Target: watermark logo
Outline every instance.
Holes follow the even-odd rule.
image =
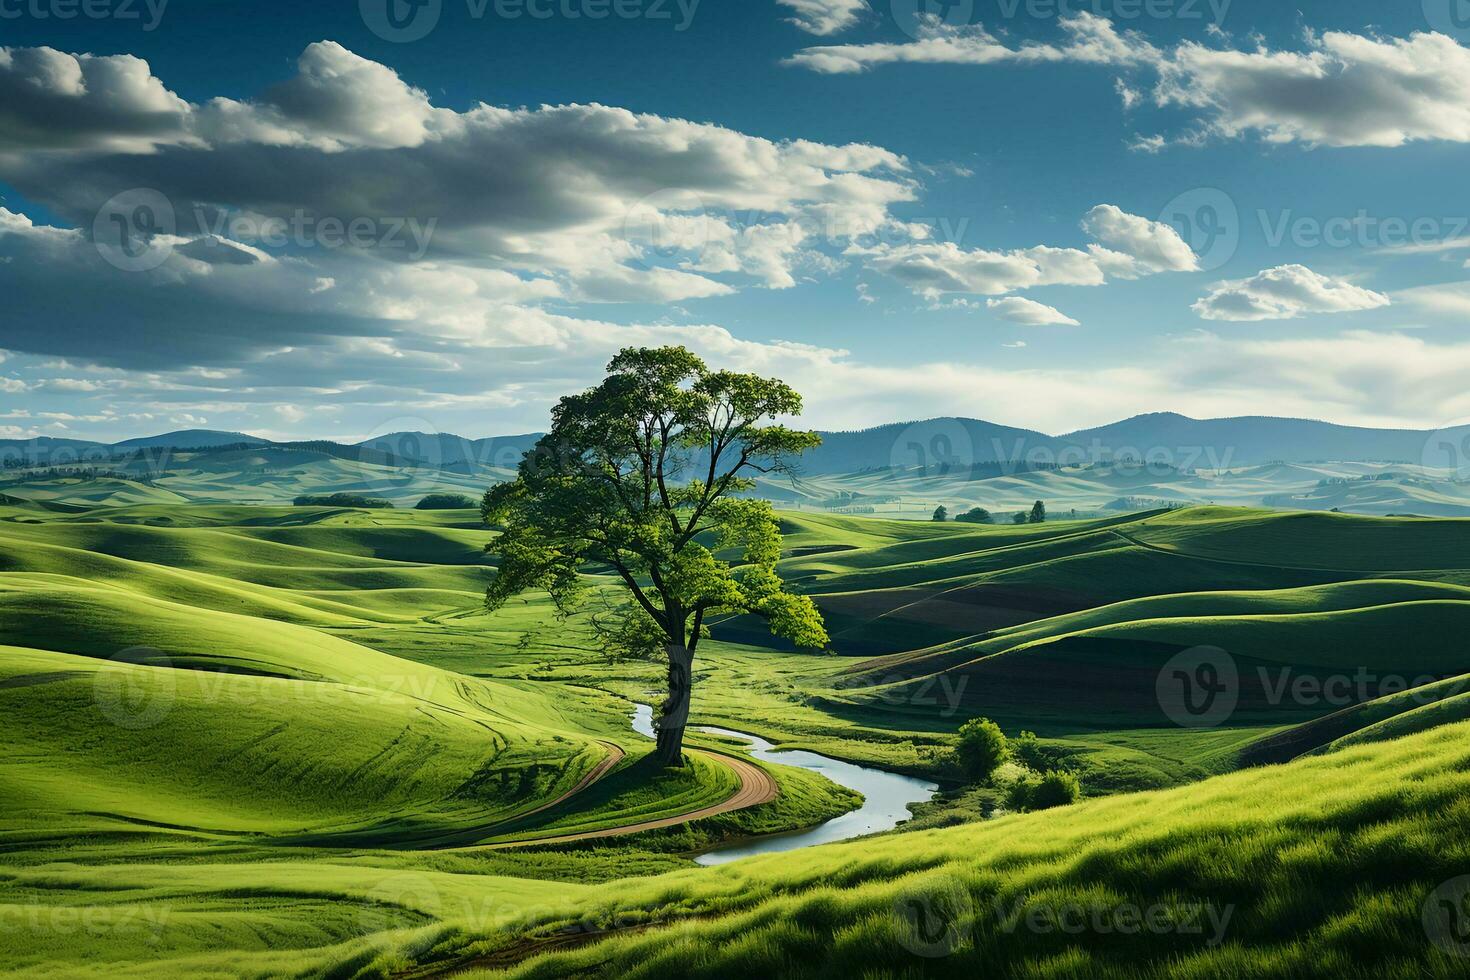
[[[1425,443],[1421,455],[1421,464],[1427,468],[1452,471],[1455,480],[1470,480],[1470,423],[1443,428],[1430,434]]]
[[[1422,8],[1426,21],[1432,30],[1460,40],[1470,39],[1470,0],[1422,0]]]
[[[426,256],[438,223],[438,217],[354,215],[349,217],[313,214],[299,209],[286,216],[269,217],[196,207],[193,211],[194,225],[206,236],[193,244],[202,250],[188,253],[195,257],[207,256],[212,248],[224,251],[226,241],[273,249],[307,249],[311,248],[372,250],[401,252],[414,262]]]
[[[124,272],[143,272],[157,268],[167,261],[172,252],[177,226],[176,215],[170,200],[158,191],[148,188],[134,188],[117,194],[104,203],[94,217],[92,241],[105,261]]]
[[[911,37],[918,38],[933,32],[940,27],[962,27],[973,23],[975,12],[975,0],[891,0],[890,6],[893,19],[900,29]]]
[[[0,20],[70,21],[79,18],[101,21],[140,22],[143,32],[153,32],[160,24],[170,0],[0,0]]]
[[[477,22],[489,19],[512,21],[522,20],[545,21],[556,19],[575,21],[632,20],[669,21],[676,32],[685,32],[692,24],[701,0],[465,0],[466,14],[469,20]],[[443,0],[359,0],[359,10],[364,23],[375,35],[389,42],[406,43],[422,40],[438,27],[443,13]]]
[[[442,12],[443,0],[359,0],[359,10],[365,25],[379,38],[394,43],[409,43],[423,39],[437,27]]]
[[[649,270],[658,262],[680,261],[696,266],[700,264],[721,220],[711,215],[698,195],[690,191],[667,188],[648,194],[630,206],[625,214],[622,231],[623,239],[639,251],[639,264]]]
[[[445,454],[446,440],[453,438],[443,434],[429,421],[420,417],[396,417],[379,424],[359,446],[358,472],[361,480],[351,491],[369,496],[434,490],[438,479],[452,462]]]
[[[144,730],[160,724],[171,712],[176,699],[176,684],[170,658],[156,648],[139,646],[126,649],[108,659],[110,663],[121,665],[143,665],[157,670],[101,669],[93,677],[93,699],[100,713],[115,726],[128,730]]]
[[[889,464],[892,469],[922,476],[966,476],[975,459],[973,442],[968,429],[956,419],[935,419],[910,424],[900,433],[891,446]]]
[[[1178,195],[1165,205],[1156,220],[1175,229],[1196,255],[1201,271],[1212,271],[1225,265],[1234,255],[1239,246],[1241,230],[1239,211],[1231,196],[1217,188],[1196,188]]]
[[[408,917],[415,913],[433,918],[439,917],[442,910],[442,896],[433,881],[423,874],[409,872],[392,875],[381,880],[369,893],[366,901],[359,914],[359,921],[364,933],[369,934],[402,927],[411,923]]]
[[[1217,26],[1223,25],[1233,0],[997,0],[997,6],[1002,18],[1011,19],[1023,16],[1033,19],[1057,19],[1073,17],[1081,13],[1090,13],[1097,17],[1112,21],[1162,20],[1209,21]]]
[[[1410,216],[1376,214],[1363,207],[1350,215],[1331,215],[1324,217],[1297,213],[1293,208],[1277,210],[1257,209],[1257,219],[1266,244],[1272,248],[1280,248],[1286,243],[1300,249],[1375,249],[1383,251],[1444,248],[1460,242],[1470,247],[1470,217],[1445,214]]]
[[[912,678],[901,675],[889,675],[873,678],[859,676],[839,679],[833,686],[833,690],[847,696],[860,694],[891,707],[935,711],[939,717],[948,718],[959,712],[969,680],[969,676],[960,676],[956,682],[946,672],[922,678]]]
[[[1236,663],[1229,653],[1219,647],[1199,646],[1181,652],[1170,659],[1159,672],[1156,681],[1156,696],[1159,705],[1172,722],[1183,728],[1202,728],[1218,726],[1233,714],[1238,704],[1240,693],[1240,677]]]
[[[1453,957],[1470,958],[1470,874],[1449,880],[1434,890],[1425,901],[1422,911],[1422,923],[1428,937],[1435,946]]]
[[[1224,942],[1235,911],[1235,905],[1201,901],[1158,903],[1144,906],[1129,902],[1113,903],[1074,901],[1050,901],[1023,894],[1008,904],[996,899],[994,910],[1001,932],[1010,935],[1022,929],[1037,935],[1061,934],[1075,936],[1089,933],[1097,935],[1175,935],[1188,938],[1197,936],[1206,947],[1214,948]]]
[[[897,936],[901,945],[912,954],[926,958],[943,958],[951,955],[970,941],[974,922],[973,898],[962,882],[951,876],[939,876],[902,888],[895,897],[893,905]]]

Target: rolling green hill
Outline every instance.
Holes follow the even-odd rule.
[[[779,795],[748,809],[679,822],[745,788],[726,761],[736,743],[696,734],[694,764],[672,776],[644,764],[651,744],[628,727],[632,702],[655,703],[664,681],[659,663],[607,659],[586,620],[607,582],[592,575],[589,610],[563,621],[535,594],[488,615],[480,598],[491,575],[476,512],[149,502],[92,506],[10,497],[0,505],[0,715],[10,749],[0,759],[0,896],[0,960],[23,975],[415,975],[451,966],[550,976],[567,969],[622,975],[641,957],[649,974],[975,972],[978,962],[1010,975],[1329,973],[1359,953],[1381,968],[1450,975],[1433,947],[1407,933],[1425,893],[1462,858],[1470,660],[1457,643],[1470,621],[1470,522],[1211,507],[998,527],[783,511],[784,575],[819,604],[834,637],[827,654],[785,651],[739,617],[715,623],[697,661],[693,721],[754,733],[779,745],[938,780],[950,791],[924,808],[923,830],[694,870],[686,855],[726,837],[793,829],[842,813],[857,801],[818,774],[762,763]],[[957,786],[949,757],[960,723],[977,714],[1038,734],[1050,760],[1080,776],[1088,801],[1063,811],[996,817],[998,796]],[[997,930],[991,907],[1018,899],[1147,905],[1207,898],[1234,907],[1232,929],[1217,947],[1166,935],[1126,944],[1090,934],[1065,942]],[[1195,726],[1159,686],[1182,651],[1222,653],[1237,682],[1230,712]],[[935,962],[911,952],[889,911],[907,901],[961,901],[955,945]],[[111,924],[83,935],[54,926],[67,916]],[[609,837],[527,846],[537,839],[613,833]],[[1366,948],[1351,937],[1362,928],[1381,940]]]

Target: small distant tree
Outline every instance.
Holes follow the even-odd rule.
[[[780,380],[709,369],[699,357],[682,347],[623,349],[607,367],[608,375],[596,388],[562,398],[553,412],[551,429],[520,462],[516,480],[489,489],[481,506],[484,521],[502,532],[486,548],[499,558],[498,571],[486,592],[486,606],[493,611],[527,589],[545,590],[563,617],[580,606],[584,567],[611,573],[622,586],[622,602],[591,621],[609,651],[667,662],[668,693],[657,719],[657,756],[666,767],[682,766],[682,742],[690,704],[696,647],[708,633],[707,620],[722,613],[751,614],[765,619],[771,631],[803,648],[824,648],[829,641],[820,615],[809,597],[787,591],[776,570],[782,544],[778,522],[768,501],[734,496],[754,488],[752,473],[788,472],[791,458],[821,441],[814,433],[791,429],[773,420],[801,412],[801,396]],[[716,550],[740,555],[734,563],[714,557]]]
[[[1037,524],[1045,522],[1047,517],[1046,508],[1043,501],[1037,500],[1033,505],[1029,515],[1029,523]]]
[[[1009,759],[1010,752],[1006,737],[997,724],[987,718],[976,718],[966,721],[958,731],[960,740],[956,750],[956,758],[961,768],[972,781],[983,782],[990,779],[997,768]]]
[[[939,505],[934,511],[931,519],[935,522],[944,522],[948,520],[948,511],[947,507],[943,505]]]
[[[1012,515],[1012,523],[1016,525],[1023,525],[1029,523],[1029,513],[1022,511]]]
[[[987,509],[980,507],[976,507],[954,517],[956,521],[962,522],[982,524],[993,524],[993,516]]]

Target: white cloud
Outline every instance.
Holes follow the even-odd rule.
[[[983,65],[1003,63],[1030,64],[1067,62],[1114,65],[1129,65],[1157,59],[1159,52],[1138,33],[1127,31],[1119,33],[1107,19],[1085,12],[1060,19],[1065,39],[1060,45],[1027,42],[1012,48],[980,26],[951,26],[932,19],[911,42],[837,45],[807,48],[790,57],[785,63],[827,74],[858,73],[879,65],[898,63]]]
[[[294,230],[305,215],[308,245],[320,245],[317,222],[371,222],[370,252],[396,262],[423,254],[444,264],[498,270],[513,302],[529,280],[543,300],[550,286],[559,297],[585,302],[670,302],[726,294],[745,285],[791,288],[798,268],[823,271],[820,250],[840,249],[850,237],[898,224],[888,209],[917,195],[907,160],[878,146],[767,140],[720,127],[591,104],[509,110],[482,103],[462,113],[440,108],[391,70],[327,41],[306,48],[294,76],[251,100],[216,100],[193,106],[170,94],[139,58],[91,59],[38,49],[9,49],[0,65],[0,121],[20,113],[2,96],[39,90],[86,106],[35,112],[36,122],[8,127],[25,148],[53,152],[0,154],[0,177],[82,229],[89,228],[106,201],[121,190],[146,186],[162,193],[177,220],[182,254],[203,261],[261,259],[265,243],[227,230],[248,219],[256,228]],[[83,85],[102,66],[129,79],[126,100],[101,85]],[[207,249],[183,242],[204,234],[232,240],[230,249]],[[407,226],[415,240],[382,240]],[[350,248],[330,260],[312,263],[335,270]]]
[[[1253,132],[1272,142],[1302,142],[1332,146],[1397,146],[1412,140],[1470,141],[1470,50],[1444,34],[1416,33],[1407,38],[1377,38],[1336,31],[1307,37],[1308,49],[1300,52],[1219,50],[1192,43],[1181,44],[1160,66],[1161,78],[1154,95],[1158,103],[1199,110],[1209,131],[1227,138]]]
[[[0,150],[31,149],[105,149],[145,151],[157,143],[186,139],[192,108],[151,75],[146,62],[130,55],[101,56],[68,54],[48,47],[29,48],[0,48]]]
[[[0,153],[0,178],[76,227],[49,227],[0,208],[0,280],[18,349],[133,367],[221,366],[244,354],[335,345],[351,336],[403,350],[453,340],[485,346],[541,344],[563,336],[539,310],[546,303],[678,302],[727,295],[743,287],[793,288],[803,276],[827,276],[839,267],[833,256],[857,235],[918,233],[889,212],[919,191],[906,159],[878,146],[768,140],[721,127],[590,104],[508,109],[481,103],[463,113],[436,107],[392,70],[321,41],[302,53],[295,76],[252,99],[183,103],[136,58],[96,59],[39,49],[7,49],[0,65],[0,93],[40,91],[74,109],[40,113],[36,125],[10,127],[30,152]],[[156,188],[178,222],[170,256],[150,273],[121,273],[101,261],[88,235],[105,202],[121,190]],[[368,222],[363,243],[331,243],[325,228]],[[57,319],[51,299],[60,289],[72,299],[67,318]],[[30,111],[0,97],[0,120]]]
[[[1386,295],[1357,286],[1345,280],[1323,276],[1303,266],[1292,264],[1268,269],[1246,279],[1218,283],[1191,307],[1205,320],[1254,321],[1288,319],[1311,313],[1339,313],[1373,309],[1389,305],[1391,299]]]
[[[993,65],[1065,62],[1107,66],[1125,72],[1150,72],[1157,77],[1149,94],[1156,106],[1183,108],[1197,115],[1192,130],[1170,137],[1157,134],[1135,136],[1132,147],[1154,153],[1171,144],[1195,145],[1207,137],[1236,138],[1252,133],[1274,143],[1302,142],[1310,145],[1391,147],[1418,140],[1470,142],[1470,48],[1441,33],[1415,32],[1402,39],[1342,31],[1306,32],[1300,50],[1273,50],[1257,37],[1255,49],[1245,50],[1186,41],[1170,49],[1158,48],[1134,32],[1119,32],[1108,19],[1084,12],[1060,20],[1065,38],[1058,44],[1031,42],[1011,46],[979,26],[951,27],[933,20],[914,41],[813,47],[796,53],[787,63],[824,73],[854,73],[893,63]],[[1126,112],[1143,100],[1143,87],[1120,78],[1114,81]],[[1211,42],[1228,45],[1229,36],[1214,30]]]
[[[1081,227],[1117,249],[1094,243],[1085,249],[1042,246],[1004,251],[965,249],[953,242],[918,242],[849,247],[848,254],[863,259],[868,267],[898,280],[915,293],[933,301],[947,294],[996,295],[1047,285],[1097,286],[1112,278],[1130,279],[1166,271],[1185,271],[1197,267],[1193,253],[1172,228],[1125,212],[1109,204],[1091,209]]]
[[[790,9],[794,15],[788,20],[803,30],[814,35],[825,36],[840,32],[854,25],[869,8],[865,0],[777,0],[781,5]]]
[[[1003,319],[1020,324],[1033,326],[1052,325],[1078,326],[1080,322],[1069,317],[1052,307],[1023,297],[1011,297],[1000,299],[987,299],[986,306]]]
[[[1088,212],[1082,223],[1083,229],[1107,247],[1131,256],[1146,272],[1193,271],[1198,269],[1197,257],[1175,229],[1166,224],[1125,212],[1113,205],[1099,205]]]

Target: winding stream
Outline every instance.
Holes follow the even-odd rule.
[[[696,864],[712,865],[759,854],[791,850],[813,845],[833,842],[891,829],[911,817],[906,805],[929,799],[939,789],[935,784],[919,779],[835,759],[804,750],[779,749],[766,740],[748,733],[711,726],[697,726],[698,731],[741,740],[752,746],[751,756],[757,760],[806,769],[819,773],[834,782],[862,793],[865,799],[861,808],[807,829],[780,834],[773,834],[717,847],[696,857]],[[655,738],[652,722],[653,707],[638,703],[633,713],[632,724],[635,732],[649,738]]]

